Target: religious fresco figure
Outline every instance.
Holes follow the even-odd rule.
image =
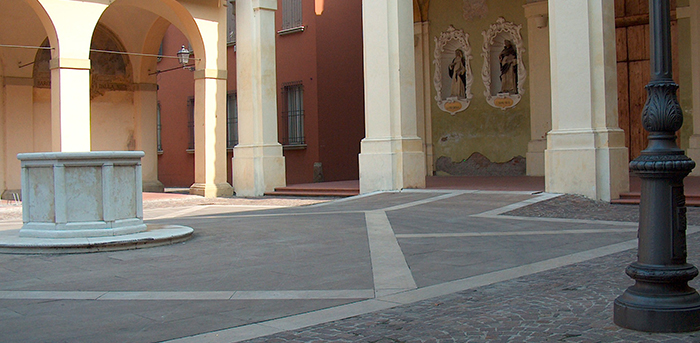
[[[451,84],[451,96],[456,97],[461,99],[466,98],[466,61],[463,52],[459,49],[455,49],[455,56],[452,61],[448,68],[448,73],[452,81]]]
[[[505,45],[499,56],[500,68],[501,72],[500,76],[501,84],[501,93],[516,94],[518,93],[518,61],[517,52],[512,41],[510,40],[505,40]]]

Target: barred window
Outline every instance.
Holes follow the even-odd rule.
[[[237,100],[237,93],[229,93],[227,96],[227,149],[233,149],[238,143],[238,123]]]
[[[303,27],[302,14],[302,0],[283,0],[282,5],[282,9],[283,23],[282,30],[284,30]]]
[[[236,43],[236,26],[235,5],[235,1],[231,0],[228,5],[227,14],[227,44],[231,45]]]
[[[284,84],[283,91],[283,96],[286,101],[286,111],[282,113],[282,124],[287,126],[283,132],[282,145],[297,146],[305,144],[304,127],[303,87],[301,81]]]
[[[188,115],[188,129],[189,135],[188,150],[193,150],[195,147],[195,135],[194,114],[195,110],[194,101],[194,97],[189,97],[187,101]]]

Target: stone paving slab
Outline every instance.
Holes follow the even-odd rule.
[[[612,327],[610,302],[632,282],[622,272],[634,256],[634,224],[621,222],[617,212],[594,213],[582,203],[541,194],[467,191],[412,191],[396,193],[381,193],[289,209],[270,205],[202,203],[145,210],[151,224],[179,224],[195,228],[193,239],[178,245],[141,250],[80,255],[0,255],[0,341],[44,342],[48,341],[147,342],[175,339],[180,342],[230,342],[259,337],[252,342],[416,342],[569,341],[573,342],[624,341],[700,342],[696,334],[647,336]],[[699,234],[689,235],[690,262],[698,263]],[[573,220],[565,215],[583,209],[592,216]],[[544,203],[550,210],[536,208]]]
[[[246,341],[251,343],[266,342],[494,342],[700,342],[700,333],[668,334],[650,334],[619,328],[612,323],[612,301],[633,283],[622,271],[630,263],[635,260],[636,250],[626,251],[564,267],[445,296],[433,298],[415,303],[306,328]],[[688,245],[694,247],[688,261],[696,265],[700,264],[700,234],[694,234],[688,237]],[[699,280],[692,280],[691,287],[700,288]]]

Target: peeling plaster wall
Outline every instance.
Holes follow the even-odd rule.
[[[525,50],[524,56],[518,56],[527,69],[528,62],[527,23],[522,6],[526,1],[500,0],[485,0],[486,8],[474,12],[472,21],[465,20],[463,10],[464,4],[463,0],[441,0],[431,2],[429,15],[431,40],[437,37],[451,25],[468,33],[472,52],[471,68],[474,75],[474,82],[471,90],[473,97],[467,110],[452,115],[439,109],[434,99],[436,95],[435,86],[431,87],[434,156],[435,160],[442,156],[448,157],[455,161],[465,160],[475,152],[481,153],[493,162],[506,162],[517,156],[525,157],[530,139],[530,115],[529,84],[525,79],[523,98],[514,108],[503,110],[490,106],[486,101],[481,73],[484,61],[481,55],[483,42],[482,31],[488,30],[491,24],[496,22],[497,18],[502,16],[508,21],[522,25],[521,33]],[[434,57],[435,43],[431,41],[430,57]],[[431,77],[436,72],[434,63],[431,68]]]

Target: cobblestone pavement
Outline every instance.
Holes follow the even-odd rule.
[[[636,250],[629,250],[580,263],[454,294],[430,299],[411,304],[293,331],[285,332],[248,341],[252,343],[303,342],[364,342],[383,343],[416,342],[653,342],[700,342],[700,332],[680,334],[651,334],[619,328],[612,323],[613,302],[633,281],[623,273],[624,268],[636,258]],[[513,211],[508,215],[569,218],[594,218],[599,220],[636,221],[638,207],[597,202],[575,196],[563,196]],[[688,235],[689,262],[700,266],[700,234]],[[698,209],[690,208],[689,218],[698,225]],[[699,289],[700,282],[693,280],[690,285]]]

